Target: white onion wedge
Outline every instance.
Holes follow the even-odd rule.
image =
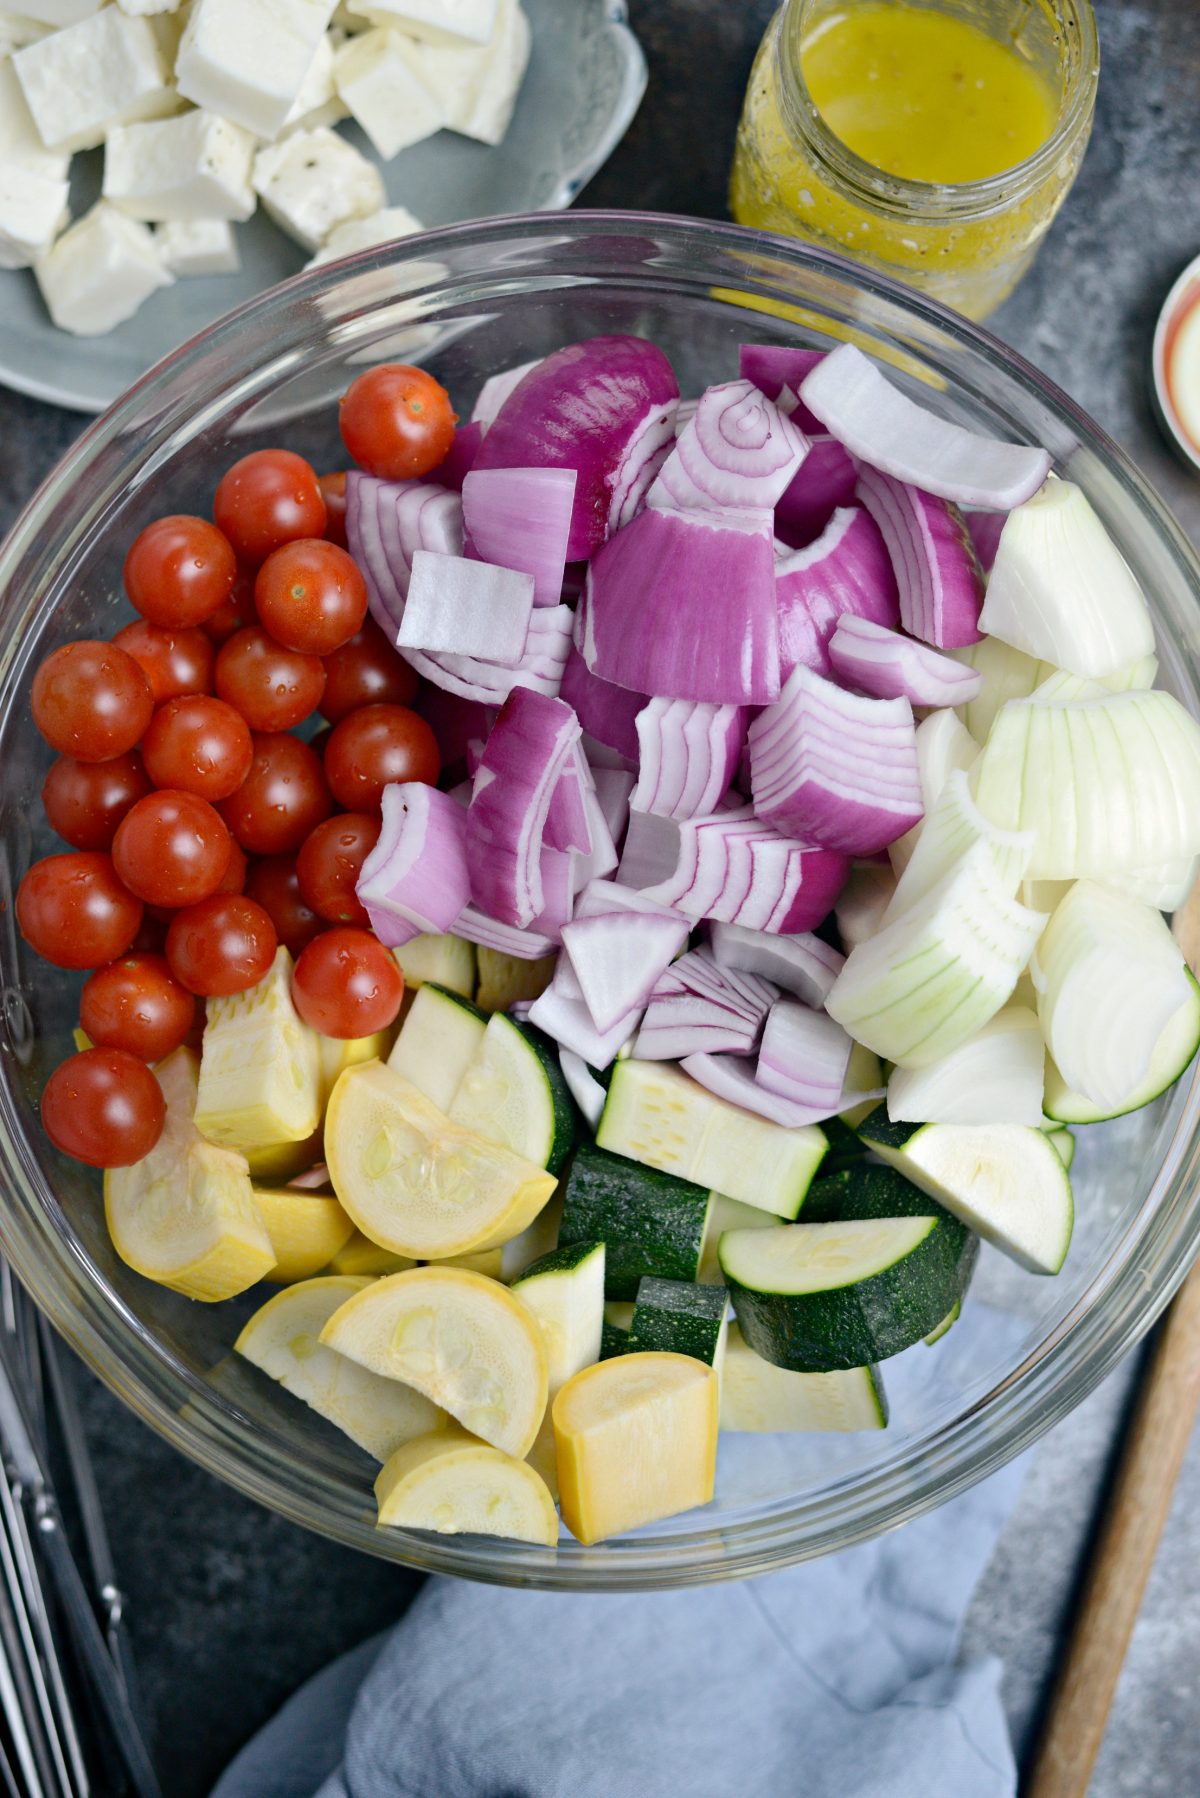
[[[1022,1006],[1007,1005],[976,1034],[942,1058],[921,1068],[895,1068],[887,1089],[888,1115],[895,1122],[926,1122],[969,1125],[1008,1124],[1039,1126],[1042,1120],[1045,1048],[1036,1013]]]
[[[979,754],[978,744],[953,710],[941,709],[931,713],[917,726],[916,737],[918,776],[925,816],[933,810],[951,773],[958,769],[970,770]],[[924,819],[887,847],[889,859],[897,878],[902,874],[912,856],[924,825]]]
[[[866,861],[854,864],[849,877],[837,900],[834,915],[840,939],[847,953],[876,934],[896,890],[897,876],[887,864]]]
[[[883,921],[888,923],[908,910],[936,886],[973,851],[985,854],[991,865],[998,890],[1013,896],[1024,875],[1033,846],[1032,836],[1026,832],[1003,831],[993,826],[971,799],[967,772],[955,770],[946,780],[940,796],[922,824],[919,840],[898,884]]]
[[[710,926],[710,945],[713,958],[719,967],[762,976],[809,1005],[821,1006],[846,958],[815,935],[804,933],[791,936],[773,935],[735,924],[715,923]]]

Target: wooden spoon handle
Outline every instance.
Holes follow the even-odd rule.
[[[1160,1326],[1137,1397],[1135,1409],[1039,1743],[1025,1798],[1084,1798],[1104,1733],[1113,1697],[1200,1402],[1200,1264],[1192,1270]]]

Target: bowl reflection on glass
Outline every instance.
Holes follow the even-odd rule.
[[[596,332],[637,332],[655,339],[673,357],[685,395],[736,373],[739,340],[821,343],[846,336],[881,355],[908,390],[963,424],[1046,444],[1058,468],[1084,488],[1152,600],[1164,683],[1196,711],[1199,567],[1175,526],[1124,456],[1060,393],[983,331],[821,252],[721,225],[636,215],[575,213],[456,226],[305,275],[231,315],[158,367],[85,434],[32,502],[0,554],[1,985],[0,1152],[4,1190],[0,1245],[50,1317],[96,1372],[149,1423],[205,1466],[263,1503],[348,1544],[425,1568],[501,1582],[584,1589],[668,1586],[763,1571],[873,1535],[935,1505],[1011,1457],[1083,1397],[1162,1309],[1200,1242],[1196,1079],[1190,1074],[1151,1108],[1079,1134],[1076,1235],[1063,1273],[1053,1280],[1026,1275],[986,1246],[962,1322],[932,1349],[919,1344],[883,1369],[893,1411],[888,1430],[852,1436],[723,1436],[714,1503],[618,1542],[585,1549],[564,1536],[557,1551],[500,1541],[375,1530],[369,1460],[297,1401],[231,1354],[232,1340],[262,1292],[217,1307],[195,1304],[146,1282],[119,1263],[106,1236],[98,1177],[52,1151],[39,1126],[36,1097],[50,1069],[70,1051],[79,980],[42,965],[15,936],[11,895],[29,860],[56,847],[32,802],[49,760],[27,706],[31,670],[49,649],[77,635],[111,635],[129,616],[119,580],[125,546],[143,525],[162,512],[208,509],[222,467],[251,447],[283,442],[328,469],[342,463],[334,403],[354,369],[387,356],[420,356],[447,386],[463,415],[487,375]]]

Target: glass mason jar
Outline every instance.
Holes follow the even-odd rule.
[[[785,0],[760,45],[745,98],[731,180],[731,209],[737,222],[818,243],[897,279],[977,319],[985,316],[1014,290],[1074,181],[1090,135],[1099,65],[1096,25],[1089,0],[936,0],[935,10],[960,18],[1001,41],[1019,45],[1058,100],[1056,126],[1034,154],[1000,174],[955,185],[898,178],[864,161],[834,134],[812,99],[803,75],[801,48],[815,27],[843,8],[834,0]]]

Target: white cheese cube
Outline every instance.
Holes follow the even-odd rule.
[[[180,9],[183,0],[117,0],[118,7],[129,16],[151,16],[174,13]]]
[[[22,0],[20,11],[23,15],[52,29],[57,29],[74,24],[98,12],[106,0]]]
[[[343,257],[399,239],[422,230],[422,223],[403,207],[391,207],[367,216],[346,221],[333,230],[306,267],[312,268]]]
[[[217,219],[170,220],[159,226],[154,233],[156,246],[167,269],[176,277],[209,276],[236,272],[241,265],[233,227],[229,222]]]
[[[333,10],[334,0],[195,0],[182,38],[175,70],[179,91],[185,98],[229,118],[263,138],[273,138],[282,126],[299,94]]]
[[[342,42],[342,33],[332,31],[325,34],[318,45],[299,93],[281,128],[283,132],[299,129],[315,129],[323,125],[332,125],[346,116],[346,107],[337,93],[334,76],[335,52]]]
[[[0,268],[12,269],[30,266],[49,248],[68,216],[68,185],[65,177],[42,174],[23,162],[0,157]]]
[[[207,218],[244,220],[252,214],[256,204],[251,182],[255,145],[254,135],[230,121],[200,109],[165,121],[114,127],[106,138],[103,197],[131,217],[152,221]]]
[[[337,53],[334,72],[338,93],[379,154],[386,160],[441,128],[446,118],[434,94],[418,72],[415,60],[416,47],[393,31],[375,30],[349,40]]]
[[[259,151],[254,164],[253,185],[274,221],[308,250],[314,251],[338,224],[382,209],[386,195],[378,169],[347,141],[326,127],[311,131],[298,131]]]
[[[169,68],[151,24],[145,19],[130,18],[115,7],[108,7],[92,16],[29,45],[13,54],[13,64],[39,132],[47,147],[71,151],[100,145],[110,125],[163,116],[176,108]]]
[[[130,318],[155,289],[171,284],[172,278],[163,265],[149,229],[101,201],[63,234],[36,266],[36,275],[51,317],[57,326],[80,336],[100,336]]]
[[[487,144],[497,145],[505,136],[529,59],[530,33],[527,17],[516,0],[502,0],[493,42],[484,48],[453,48],[427,43],[414,46],[419,69],[446,114],[448,128]]]
[[[66,177],[70,161],[68,153],[46,149],[26,104],[23,92],[10,58],[0,59],[0,161],[21,163],[47,178],[62,179]]]
[[[489,43],[495,31],[500,0],[349,0],[353,9],[370,17],[376,25],[389,26],[424,41],[453,45],[472,44],[477,46]]]

